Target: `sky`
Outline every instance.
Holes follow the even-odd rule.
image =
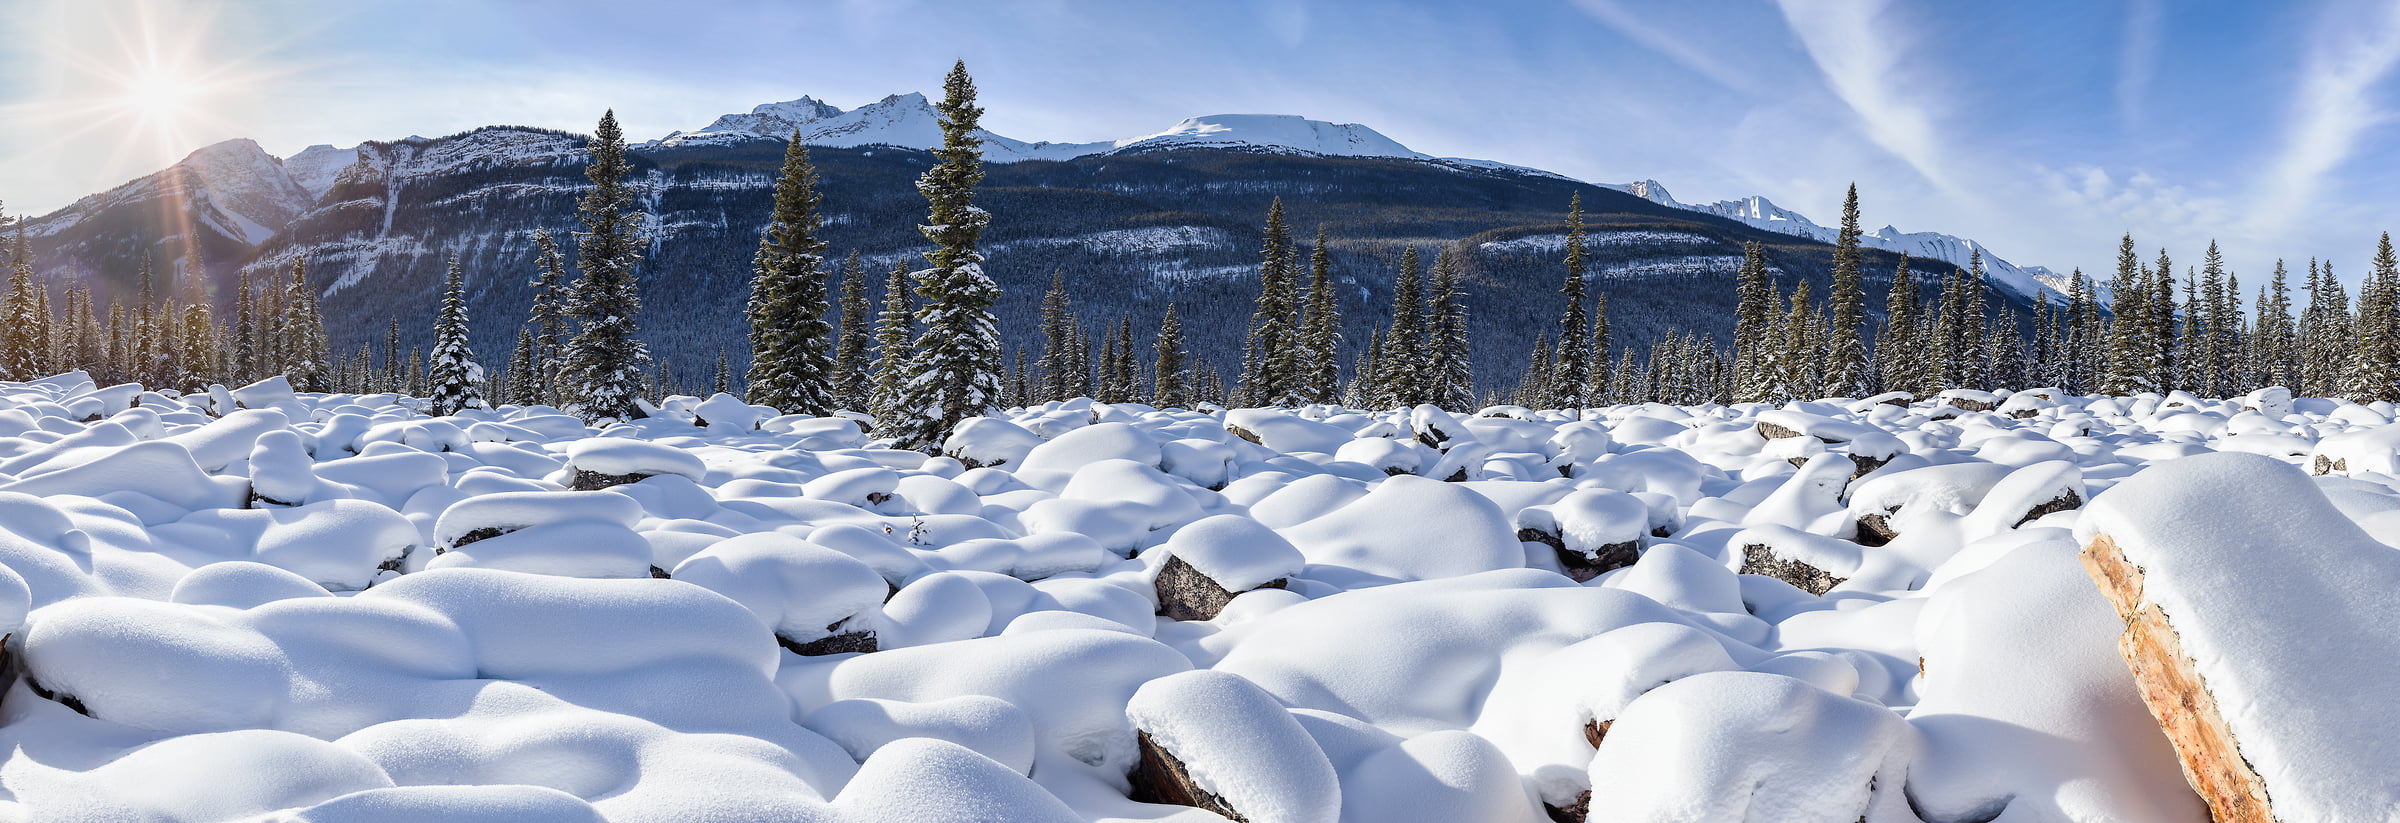
[[[1492,0],[1478,2],[757,0],[752,2],[273,0],[233,3],[144,0],[0,0],[0,18],[25,35],[0,39],[0,198],[11,212],[44,213],[167,165],[206,143],[247,136],[274,153],[511,123],[585,131],[612,106],[637,141],[704,126],[718,115],[807,94],[847,109],[910,90],[935,93],[952,59],[968,62],[993,132],[1022,140],[1093,141],[1154,133],[1192,115],[1275,112],[1369,126],[1422,153],[1503,161],[1606,184],[1654,178],[1685,203],[1761,195],[1831,226],[1847,184],[1859,185],[1865,225],[1971,236],[2014,263],[2106,273],[2121,235],[2191,261],[2214,239],[2246,282],[2259,283],[2277,258],[2329,257],[2353,283],[2399,207],[2400,1],[2019,0],[2004,3],[1880,0]]]

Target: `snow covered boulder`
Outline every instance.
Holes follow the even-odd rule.
[[[1603,489],[1583,489],[1572,493],[1554,503],[1527,507],[1518,513],[1516,520],[1518,540],[1550,545],[1568,575],[1581,583],[1615,569],[1631,565],[1637,560],[1640,542],[1650,531],[1651,514],[1649,506],[1631,494]]]
[[[1341,818],[1341,791],[1336,770],[1309,734],[1274,697],[1241,677],[1211,670],[1194,670],[1156,679],[1144,684],[1127,703],[1127,714],[1137,732],[1141,761],[1132,778],[1134,800],[1197,807],[1226,818],[1254,823],[1335,823]]]
[[[1311,452],[1332,454],[1353,437],[1350,432],[1328,424],[1302,418],[1271,409],[1237,409],[1226,412],[1224,426],[1228,432],[1246,441],[1283,453]]]
[[[1939,393],[1938,398],[1940,405],[1971,412],[1993,411],[2000,403],[2002,398],[1992,392],[1964,389],[1952,389]]]
[[[1508,521],[1491,499],[1459,485],[1410,476],[1388,478],[1367,494],[1335,510],[1280,532],[1313,564],[1344,567],[1397,580],[1418,580],[1459,576],[1524,565],[1524,553]]]
[[[659,475],[675,475],[697,482],[705,475],[706,469],[700,459],[689,452],[659,443],[620,437],[596,437],[576,441],[567,447],[566,485],[577,491],[594,491]]]
[[[671,577],[717,592],[745,606],[774,632],[784,649],[806,656],[877,651],[876,611],[890,591],[889,584],[871,566],[850,556],[779,532],[758,532],[727,539],[699,552],[675,567]]]
[[[1893,823],[1914,822],[1903,787],[1915,740],[1906,722],[1888,708],[1824,691],[1792,677],[1752,672],[1705,672],[1665,684],[1633,701],[1611,727],[1589,766],[1594,791],[1585,821],[1711,821],[1715,823],[1792,823],[1798,821]]]
[[[943,455],[959,460],[968,469],[1007,466],[1013,469],[1022,464],[1028,454],[1044,442],[1040,436],[1009,421],[988,417],[973,417],[960,422],[944,442]]]
[[[274,375],[238,389],[232,389],[231,395],[236,404],[242,409],[262,409],[288,403],[297,404],[297,397],[288,379],[282,375]]]
[[[759,429],[764,420],[774,416],[771,410],[745,403],[735,396],[725,393],[717,393],[694,407],[694,424],[713,431],[734,432],[747,432]]]
[[[625,495],[607,492],[504,492],[470,497],[448,507],[435,522],[436,556],[427,567],[480,567],[573,577],[618,578],[665,576],[652,562],[651,545],[630,527],[642,517],[641,505]]]
[[[1849,542],[1813,534],[1779,524],[1765,524],[1747,528],[1736,534],[1729,544],[1741,550],[1741,573],[1774,577],[1811,594],[1822,596],[1858,571],[1861,564],[1859,546]]]
[[[2156,465],[2100,495],[2078,525],[2084,566],[2124,622],[2119,645],[2148,705],[2180,755],[2186,776],[2219,821],[2387,820],[2400,802],[2400,721],[2378,707],[2400,704],[2400,641],[2384,630],[2400,587],[2400,554],[2369,537],[2294,466],[2258,455],[2219,452]]]
[[[1162,463],[1162,454],[1157,441],[1133,425],[1122,423],[1102,423],[1088,426],[1064,433],[1029,450],[1019,468],[1018,472],[1059,471],[1072,472],[1090,464],[1105,460],[1124,459],[1156,467]]]
[[[1304,568],[1307,559],[1283,537],[1256,520],[1236,515],[1223,515],[1201,519],[1176,531],[1162,547],[1168,556],[1153,584],[1159,601],[1158,614],[1177,620],[1212,620],[1240,593],[1265,588],[1286,588],[1288,577]]]

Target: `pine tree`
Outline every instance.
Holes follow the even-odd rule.
[[[1779,390],[1773,394],[1776,400],[1793,399],[1813,399],[1820,396],[1819,372],[1821,339],[1817,332],[1819,324],[1810,294],[1809,282],[1801,277],[1790,296],[1790,307],[1782,326],[1783,354],[1779,359],[1784,367]]]
[[[1355,408],[1370,408],[1383,404],[1382,397],[1387,393],[1381,383],[1385,372],[1379,360],[1383,345],[1381,325],[1371,328],[1364,347],[1358,355],[1352,369],[1352,377],[1345,389],[1342,404]]]
[[[2111,284],[2113,295],[2111,310],[2113,320],[2109,325],[2109,372],[2101,387],[2103,392],[2114,395],[2130,395],[2159,389],[2153,381],[2163,354],[2158,349],[2158,333],[2153,327],[2156,316],[2149,304],[2152,297],[2149,276],[2136,255],[2134,241],[2128,233],[2121,241],[2116,272]]]
[[[1744,257],[1737,274],[1737,305],[1734,336],[1736,382],[1735,395],[1736,402],[1759,402],[1767,399],[1773,359],[1768,355],[1772,345],[1768,339],[1775,324],[1775,294],[1760,243],[1752,241],[1744,243]],[[1895,281],[1895,291],[1905,277],[1905,255],[1901,275]]]
[[[731,365],[727,351],[721,346],[717,352],[716,367],[712,382],[712,396],[718,394],[731,394],[734,387]]]
[[[612,109],[601,118],[590,146],[592,159],[585,173],[593,185],[577,206],[584,230],[579,234],[577,267],[580,275],[573,288],[568,312],[577,330],[567,346],[563,375],[571,411],[591,422],[639,419],[643,414],[637,401],[650,357],[637,335],[636,317],[640,309],[636,271],[643,253],[633,191],[625,179],[630,170],[622,134]]]
[[[1548,384],[1552,369],[1552,356],[1546,332],[1538,334],[1528,357],[1527,365],[1519,378],[1513,400],[1515,404],[1536,407],[1544,406],[1554,396]]]
[[[529,325],[521,325],[508,364],[505,402],[520,405],[533,405],[541,402],[542,374],[538,345]],[[366,347],[362,346],[360,360],[363,368],[367,357]]]
[[[2103,327],[2089,282],[2077,267],[2071,274],[2064,324],[2065,342],[2065,368],[2061,386],[2067,393],[2081,395],[2096,391],[2103,350],[2101,346]]]
[[[425,397],[429,390],[422,349],[413,346],[405,360],[404,389],[403,394],[413,397]]]
[[[909,284],[909,274],[905,263],[896,261],[887,276],[885,287],[885,305],[879,318],[876,332],[877,356],[873,413],[880,420],[887,420],[900,413],[901,391],[914,355],[911,345],[915,311]]]
[[[2353,401],[2363,402],[2400,400],[2400,340],[2395,340],[2395,333],[2400,333],[2400,259],[2396,257],[2387,231],[2380,239],[2369,276],[2361,288],[2357,316],[2352,332],[2355,351],[2347,393]]]
[[[1424,402],[1430,393],[1427,370],[1430,358],[1426,348],[1425,308],[1420,272],[1420,260],[1417,250],[1412,246],[1404,249],[1399,273],[1395,280],[1392,319],[1384,340],[1384,349],[1376,359],[1381,373],[1375,382],[1379,390],[1378,406],[1411,406]]]
[[[978,242],[990,216],[971,202],[983,174],[977,130],[982,110],[975,105],[975,88],[961,60],[946,78],[944,100],[939,106],[943,144],[934,154],[940,160],[917,184],[929,203],[929,222],[920,230],[937,248],[925,255],[932,268],[916,273],[919,295],[926,300],[918,318],[923,328],[908,380],[902,386],[901,414],[885,422],[900,448],[934,449],[958,422],[990,410],[998,398],[1001,349],[992,308],[999,298],[999,287],[983,273]]]
[[[1136,402],[1140,389],[1139,360],[1134,348],[1130,314],[1121,314],[1115,333],[1109,342],[1115,353],[1115,358],[1108,364],[1108,402],[1119,403]]]
[[[2270,285],[2260,299],[2257,324],[2259,379],[2267,385],[2296,388],[2300,383],[2296,333],[2293,324],[2287,268],[2283,260],[2277,259]]]
[[[2172,272],[2172,262],[2163,247],[2151,270],[2152,280],[2152,291],[2148,306],[2152,313],[2150,330],[2157,338],[2154,346],[2160,355],[2150,382],[2160,393],[2173,390],[2180,371],[2183,354],[2177,350],[2177,306],[2175,298],[2175,278]]]
[[[1296,253],[1280,198],[1271,202],[1263,235],[1259,280],[1260,288],[1246,346],[1252,355],[1237,389],[1253,404],[1293,407],[1308,402],[1300,383],[1306,355],[1301,347],[1300,308],[1294,289]]]
[[[399,330],[396,316],[387,316],[387,329],[384,352],[384,391],[399,393],[406,393],[406,376],[402,353],[399,348]],[[546,394],[543,402],[550,402]]]
[[[1854,182],[1848,189],[1834,255],[1832,292],[1829,297],[1832,314],[1825,391],[1834,396],[1856,397],[1865,395],[1869,387],[1869,380],[1865,331],[1866,309],[1860,270],[1860,236],[1857,190]]]
[[[536,354],[532,364],[539,396],[538,403],[555,405],[569,403],[561,376],[566,367],[567,345],[570,339],[568,310],[571,297],[564,259],[552,234],[547,229],[536,229],[532,236],[535,247],[535,276],[530,282],[534,292],[529,318]],[[387,363],[397,356],[396,327],[393,338],[386,350]],[[386,368],[397,376],[397,369]]]
[[[326,373],[330,366],[330,351],[316,293],[307,281],[305,258],[295,258],[290,282],[286,286],[282,302],[286,312],[282,347],[285,352],[284,373],[297,391],[323,391]]]
[[[833,387],[832,332],[823,266],[826,243],[817,237],[823,228],[816,174],[801,135],[796,131],[788,143],[783,168],[775,191],[773,211],[756,253],[747,312],[752,357],[748,372],[748,402],[771,406],[788,412],[818,416],[830,413],[837,404]]]
[[[476,360],[468,341],[469,325],[462,269],[458,258],[454,256],[450,262],[443,297],[434,331],[435,342],[428,377],[431,387],[429,413],[436,416],[453,414],[463,410],[487,408],[483,395],[484,369]]]
[[[855,410],[867,408],[873,393],[870,353],[872,342],[870,307],[865,291],[865,272],[858,253],[854,251],[849,255],[842,268],[841,318],[838,339],[834,354],[833,384],[836,401],[841,408]]]
[[[1910,257],[1904,251],[1897,262],[1886,300],[1887,314],[1884,331],[1876,341],[1874,356],[1885,390],[1925,394],[1928,382],[1926,353],[1920,335],[1919,303],[1916,280],[1909,267]]]
[[[1589,336],[1587,343],[1593,365],[1593,369],[1586,393],[1587,401],[1597,404],[1613,396],[1607,390],[1611,376],[1607,355],[1613,344],[1609,313],[1607,292],[1601,291],[1596,294]]]
[[[16,226],[10,256],[7,292],[0,300],[0,380],[28,380],[39,376],[37,348],[39,344],[37,328],[42,319],[36,317],[34,261],[24,225],[20,221]]]
[[[1044,340],[1043,356],[1040,361],[1040,375],[1035,392],[1042,402],[1071,399],[1074,395],[1071,375],[1077,367],[1075,319],[1072,300],[1063,283],[1063,273],[1054,271],[1053,281],[1042,302],[1040,327]]]
[[[1591,360],[1606,353],[1593,354],[1585,337],[1588,320],[1584,306],[1588,266],[1587,236],[1578,192],[1571,199],[1565,248],[1565,277],[1560,290],[1561,309],[1553,372],[1547,382],[1552,392],[1548,405],[1562,409],[1574,409],[1584,407],[1591,399],[1583,393],[1591,380]]]
[[[1300,332],[1303,366],[1297,380],[1304,398],[1310,403],[1330,403],[1336,400],[1340,373],[1341,329],[1340,298],[1331,280],[1329,251],[1324,226],[1319,225],[1310,257],[1311,273],[1305,313]]]
[[[1153,389],[1151,396],[1152,404],[1161,408],[1186,407],[1193,405],[1188,395],[1186,364],[1188,355],[1175,304],[1170,302],[1167,306],[1154,346]]]
[[[1473,408],[1475,397],[1467,312],[1460,289],[1458,267],[1451,246],[1446,245],[1438,252],[1433,269],[1433,284],[1428,307],[1430,364],[1428,401],[1440,407],[1464,412]]]

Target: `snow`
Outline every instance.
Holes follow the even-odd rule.
[[[2234,401],[2050,396],[2029,419],[1910,401],[1487,410],[1292,408],[1194,411],[1080,401],[992,412],[947,432],[944,458],[890,448],[845,417],[770,416],[731,397],[659,399],[662,415],[598,430],[539,406],[428,419],[411,398],[296,393],[275,381],[187,400],[68,376],[0,387],[0,622],[20,674],[0,708],[0,815],[45,819],[378,819],[1201,820],[1203,814],[1129,799],[1141,731],[1251,820],[1540,820],[1591,793],[1590,820],[2204,820],[2114,643],[2122,625],[2077,563],[2078,535],[2111,534],[2140,565],[2291,819],[2373,819],[2395,801],[2393,733],[2351,707],[2391,703],[2393,648],[2371,634],[2395,587],[2400,481],[2377,468],[2391,417],[2375,407],[2266,393]],[[1176,558],[1240,595],[1208,622],[1164,619],[1154,582]],[[1741,569],[1750,544],[1848,578],[1822,597]],[[1581,551],[1632,543],[1633,564],[1578,584],[1526,527]],[[879,650],[804,656],[794,647],[856,632]],[[600,491],[571,491],[569,469],[649,476]],[[2302,472],[2328,453],[2350,462],[2317,478]]]
[[[2286,819],[2374,819],[2400,805],[2400,780],[2387,766],[2400,756],[2400,737],[2385,719],[2359,710],[2400,698],[2400,648],[2365,622],[2388,611],[2394,590],[2400,590],[2400,556],[2359,529],[2294,465],[2259,455],[2225,453],[2176,460],[2130,478],[2098,498],[2078,529],[2081,536],[2107,535],[2143,573],[2143,598],[2163,610],[2248,762],[2269,785],[2275,814]]]

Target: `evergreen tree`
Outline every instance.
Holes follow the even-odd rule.
[[[567,361],[567,346],[570,339],[569,310],[571,284],[568,280],[563,256],[553,235],[547,229],[536,229],[532,236],[535,247],[535,277],[529,282],[535,291],[528,318],[535,343],[535,357],[532,363],[539,399],[533,402],[556,405],[569,402],[561,376]],[[390,365],[398,357],[395,325],[392,338],[386,345],[387,370],[396,377],[399,371]]]
[[[327,371],[330,366],[330,351],[316,293],[307,282],[305,258],[294,258],[291,280],[285,287],[282,304],[286,312],[282,348],[285,354],[284,373],[296,391],[323,391]]]
[[[427,375],[424,366],[424,357],[421,348],[412,347],[405,360],[404,389],[403,394],[413,397],[425,397],[428,393]]]
[[[1832,292],[1829,297],[1832,316],[1824,390],[1831,395],[1853,397],[1864,396],[1870,387],[1865,333],[1866,309],[1860,267],[1860,236],[1857,190],[1854,182],[1848,189],[1834,255]]]
[[[2277,259],[2270,283],[2260,298],[2257,323],[2258,379],[2268,385],[2297,389],[2300,381],[2296,333],[2293,323],[2287,269],[2283,260]]]
[[[1418,251],[1412,246],[1404,249],[1399,274],[1395,280],[1392,319],[1384,340],[1384,349],[1376,358],[1381,373],[1375,382],[1378,389],[1377,406],[1412,406],[1425,401],[1429,394],[1429,355],[1426,349],[1426,322]]]
[[[637,333],[636,317],[641,309],[635,271],[641,260],[643,240],[638,236],[640,215],[635,211],[634,192],[625,180],[630,169],[622,134],[612,109],[601,118],[590,146],[592,159],[585,173],[594,186],[580,200],[578,209],[584,230],[578,236],[578,278],[567,311],[577,330],[567,345],[563,374],[571,411],[591,422],[635,419],[644,415],[637,401],[650,358]]]
[[[2061,388],[2072,394],[2082,395],[2096,391],[2102,356],[2103,325],[2089,282],[2077,267],[2071,274],[2065,317],[2063,321],[2065,338],[2064,368]]]
[[[1782,325],[1784,352],[1779,359],[1784,367],[1778,390],[1773,395],[1775,400],[1798,399],[1813,399],[1820,396],[1819,387],[1821,337],[1818,333],[1819,324],[1811,297],[1809,282],[1801,277],[1790,296],[1789,310]]]
[[[1552,370],[1552,356],[1546,333],[1538,333],[1528,358],[1527,365],[1519,379],[1513,400],[1515,404],[1533,407],[1541,407],[1554,397],[1548,383]]]
[[[853,250],[843,265],[840,328],[834,354],[833,385],[837,404],[844,409],[857,410],[867,408],[873,393],[871,363],[872,331],[869,316],[871,308],[865,292],[865,272],[858,253]]]
[[[462,270],[458,257],[453,256],[448,270],[443,298],[434,331],[435,342],[428,377],[430,384],[429,413],[436,416],[453,414],[463,410],[487,408],[483,395],[484,369],[476,360],[468,340],[469,324]]]
[[[926,300],[918,318],[923,327],[909,378],[902,386],[901,414],[886,422],[898,447],[934,449],[959,421],[989,411],[998,398],[1001,349],[992,308],[999,298],[999,287],[983,273],[978,243],[990,215],[972,204],[976,187],[983,176],[977,128],[982,111],[975,103],[975,89],[962,61],[955,64],[945,83],[945,100],[938,106],[944,143],[934,154],[940,160],[917,184],[929,203],[929,222],[920,230],[937,248],[925,255],[932,267],[916,274],[919,295]]]
[[[1381,326],[1371,327],[1365,346],[1358,355],[1352,371],[1353,375],[1345,390],[1342,403],[1353,408],[1370,408],[1380,405],[1385,392],[1380,382],[1383,377],[1383,367],[1378,359],[1382,351]]]
[[[1140,392],[1139,362],[1134,348],[1130,314],[1121,314],[1119,323],[1110,344],[1116,354],[1108,369],[1110,403],[1135,403]]]
[[[2165,392],[2173,390],[2180,373],[2182,353],[2177,350],[2177,306],[2175,298],[2175,279],[2172,273],[2172,262],[2163,247],[2151,271],[2152,292],[2147,306],[2153,313],[2149,329],[2157,338],[2153,346],[2160,354],[2150,381],[2156,391]]]
[[[878,321],[876,334],[877,356],[873,413],[879,421],[895,419],[901,412],[902,390],[908,377],[909,364],[916,358],[911,344],[915,311],[909,284],[909,272],[904,262],[896,261],[885,282],[885,304]]]
[[[1769,351],[1775,347],[1769,339],[1775,324],[1775,293],[1760,243],[1752,241],[1744,243],[1744,257],[1737,274],[1737,306],[1734,335],[1736,386],[1734,393],[1737,402],[1759,402],[1766,399],[1772,382],[1770,373],[1775,367]],[[1900,273],[1895,281],[1895,295],[1905,277],[1905,255]]]
[[[1874,358],[1885,390],[1924,394],[1927,387],[1926,358],[1919,336],[1919,311],[1917,285],[1909,267],[1910,257],[1903,251],[1895,268],[1886,300],[1887,314],[1884,330],[1875,343]]]
[[[2400,340],[2395,340],[2395,333],[2400,333],[2400,259],[2396,257],[2387,231],[2380,239],[2371,272],[2361,288],[2353,336],[2355,354],[2347,393],[2352,400],[2360,402],[2400,400]]]
[[[505,402],[521,405],[533,405],[541,402],[542,384],[538,345],[529,325],[521,325],[508,364]],[[360,359],[363,367],[366,359],[366,348],[362,346]]]
[[[39,377],[38,347],[40,343],[38,329],[44,319],[36,317],[34,260],[23,223],[18,221],[11,248],[7,292],[0,300],[0,380],[27,380]]]
[[[1590,331],[1587,343],[1593,365],[1586,397],[1590,402],[1599,403],[1613,396],[1607,390],[1611,376],[1607,355],[1613,344],[1609,314],[1607,292],[1601,291],[1596,294]]]
[[[399,348],[399,335],[397,319],[395,315],[387,317],[387,329],[384,352],[384,373],[385,383],[382,390],[397,393],[406,393],[406,376],[402,353]],[[550,402],[546,394],[543,402]]]
[[[1079,365],[1075,347],[1079,336],[1075,329],[1075,318],[1071,298],[1063,284],[1063,272],[1054,272],[1053,281],[1043,300],[1039,325],[1044,339],[1044,352],[1040,362],[1040,375],[1035,392],[1041,402],[1071,399],[1074,395],[1072,374]]]
[[[1307,403],[1332,403],[1336,398],[1340,373],[1341,328],[1340,299],[1331,280],[1329,251],[1324,227],[1319,225],[1310,257],[1311,273],[1305,313],[1300,332],[1303,366],[1296,380]]]
[[[1565,278],[1559,291],[1561,303],[1559,329],[1552,373],[1546,382],[1553,394],[1546,403],[1553,408],[1572,409],[1584,407],[1591,400],[1584,393],[1591,377],[1591,361],[1594,355],[1585,336],[1588,320],[1584,306],[1588,265],[1588,239],[1578,191],[1571,199],[1565,248]]]
[[[1428,401],[1442,408],[1464,412],[1472,409],[1475,398],[1467,312],[1459,285],[1459,271],[1451,246],[1445,245],[1437,254],[1428,311],[1429,323],[1429,348],[1432,358],[1430,366]]]
[[[1175,304],[1170,302],[1167,306],[1154,346],[1153,389],[1150,402],[1161,408],[1186,407],[1192,405],[1189,393],[1186,365],[1188,355]]]
[[[818,416],[830,413],[837,404],[833,386],[832,331],[823,265],[826,243],[817,237],[823,228],[817,177],[801,134],[796,131],[788,143],[783,168],[775,191],[773,211],[756,253],[747,312],[752,357],[748,371],[748,402],[771,406],[788,412]]]
[[[720,347],[717,353],[716,367],[712,384],[712,396],[716,394],[731,394],[733,389],[732,370],[727,352],[724,348]]]
[[[2152,294],[2148,273],[2136,256],[2134,242],[2128,233],[2121,241],[2116,272],[2111,284],[2113,296],[2111,308],[2112,321],[2109,325],[2109,371],[2100,390],[2111,395],[2130,395],[2159,389],[2153,381],[2163,353],[2158,350],[2159,335],[2153,327],[2156,315],[2149,306]]]
[[[1260,289],[1246,347],[1252,354],[1237,389],[1252,403],[1277,406],[1298,406],[1309,401],[1301,384],[1306,352],[1301,348],[1300,305],[1295,293],[1296,253],[1279,197],[1270,204],[1261,252]]]

